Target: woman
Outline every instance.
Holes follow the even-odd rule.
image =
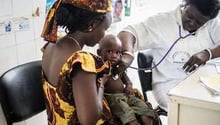
[[[43,85],[46,103],[48,118],[48,125],[91,125],[100,124],[104,122],[100,117],[103,110],[103,106],[102,102],[105,79],[100,79],[98,78],[104,75],[102,75],[108,67],[107,63],[103,63],[101,59],[90,53],[82,51],[83,45],[92,46],[98,43],[101,38],[105,35],[105,32],[111,24],[110,0],[57,0],[54,4],[48,14],[42,34],[42,37],[48,42],[43,49],[42,65],[43,77]],[[58,26],[65,29],[66,35],[58,40],[56,35]],[[97,78],[99,81],[99,86],[97,83]]]
[[[181,81],[187,77],[190,73],[194,71],[200,66],[205,64],[208,60],[213,59],[220,56],[220,23],[218,18],[216,18],[218,14],[220,8],[220,4],[219,0],[184,0],[185,4],[180,6],[174,10],[167,12],[158,14],[148,18],[144,21],[137,24],[128,26],[121,32],[118,35],[122,42],[123,48],[125,52],[122,58],[124,64],[120,66],[120,70],[129,66],[133,59],[133,55],[132,53],[138,49],[151,49],[152,54],[154,58],[154,65],[159,64],[152,72],[153,77],[153,81],[152,85],[153,89],[153,94],[160,107],[167,110],[168,103],[168,99],[167,95],[168,91],[177,85]],[[172,45],[173,47],[169,52],[165,58],[164,57]],[[174,46],[174,42],[181,37],[183,37],[177,42]]]

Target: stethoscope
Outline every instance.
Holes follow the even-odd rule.
[[[182,37],[181,26],[179,25],[178,24],[179,28],[178,26],[179,30],[178,28],[179,32],[179,37],[175,40],[171,46],[165,54],[160,60],[160,61],[151,67],[149,68],[139,68],[130,66],[127,68],[129,68],[141,71],[150,72],[151,72],[151,70],[155,68],[159,65],[160,65],[160,64],[165,58],[168,54],[173,48],[178,41],[182,39],[184,39],[190,36],[191,35],[196,34],[194,33],[188,33],[187,35],[183,36]]]

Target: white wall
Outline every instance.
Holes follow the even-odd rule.
[[[41,59],[41,53],[40,49],[44,43],[40,37],[40,34],[45,17],[45,5],[46,1],[44,0],[0,0],[0,66],[0,74],[4,73],[7,70],[17,65],[27,62]],[[47,124],[46,119],[46,114],[44,113],[39,116],[21,123],[20,123],[14,125],[43,125],[42,123],[43,121],[45,125]],[[12,31],[6,33],[4,28],[6,24],[11,21]],[[4,121],[5,121],[2,112],[1,108],[0,111],[0,125],[6,125]],[[22,25],[27,27],[23,29],[18,29],[17,24],[19,23]],[[38,7],[39,9],[39,16],[32,16],[35,12]],[[25,21],[22,17],[26,17]]]
[[[0,75],[9,69],[17,65],[27,62],[41,59],[42,54],[40,50],[44,43],[40,35],[44,21],[45,15],[45,10],[46,0],[0,0],[0,61]],[[178,5],[176,4],[181,2],[181,0],[132,0],[132,5],[131,11],[132,9],[131,17],[125,17],[122,22],[114,23],[111,28],[110,33],[116,34],[123,27],[128,24],[137,22],[145,18],[158,12],[166,11],[174,8]],[[18,123],[14,125],[47,125],[46,117],[46,113],[44,112],[24,122]],[[134,87],[140,89],[139,80],[137,75],[137,71],[131,70],[133,69],[128,69],[128,73],[134,84]],[[7,23],[12,22],[12,31],[5,33],[4,28]],[[17,24],[22,22],[23,20],[29,28],[20,29],[16,28]],[[4,116],[0,107],[0,125],[6,125],[5,123]],[[92,52],[95,52],[95,47],[93,48],[85,48]],[[131,66],[137,66],[136,59]],[[39,8],[39,15],[36,15],[37,8]],[[142,7],[137,8],[137,5],[139,5]],[[25,19],[21,17],[25,17],[26,21]]]
[[[8,69],[20,64],[34,60],[40,59],[41,55],[40,48],[43,44],[44,43],[40,37],[40,34],[45,16],[45,1],[43,0],[0,0],[0,34],[0,65],[1,63],[0,71],[0,75]],[[18,22],[22,22],[22,17],[27,18],[26,22],[29,27],[23,30],[16,30],[16,23]],[[13,31],[5,33],[5,32],[1,30],[4,30],[4,25],[6,25],[9,21],[13,22],[12,29]],[[39,16],[34,17],[32,15],[36,10],[39,6],[39,12],[40,12]]]

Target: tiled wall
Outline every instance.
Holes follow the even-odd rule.
[[[7,70],[17,65],[27,62],[41,59],[41,53],[40,48],[44,43],[40,37],[40,33],[42,29],[43,22],[45,18],[45,8],[46,0],[0,0],[0,66],[0,74],[4,73]],[[45,112],[34,118],[21,123],[15,124],[16,125],[46,125],[46,116]],[[0,125],[6,125],[4,121],[4,117],[0,108]],[[26,29],[16,29],[17,24],[23,22],[23,26],[27,26]],[[9,23],[7,22],[11,22],[11,31],[5,32],[5,26]],[[39,9],[39,13],[36,13],[37,9]]]
[[[44,21],[45,17],[45,12],[46,0],[0,0],[0,75],[9,69],[17,65],[27,62],[41,59],[42,54],[40,50],[44,43],[40,35]],[[174,8],[180,0],[131,0],[133,5],[136,4],[142,5],[143,7],[136,10],[134,5],[131,9],[132,13],[131,17],[125,18],[123,22],[113,24],[110,32],[116,34],[121,28],[129,23],[133,23],[140,20],[145,18],[157,12],[164,11]],[[14,125],[47,125],[46,118],[46,113],[44,112],[24,122],[17,123]],[[128,69],[128,72],[133,82],[135,87],[140,89],[139,80],[136,71]],[[2,111],[0,107],[0,125],[6,125]],[[9,24],[10,21],[12,25],[11,31],[5,32],[5,25]],[[20,29],[16,25],[24,21],[24,29]],[[89,48],[90,51],[95,52],[95,48]],[[133,66],[137,66],[135,59]],[[169,4],[173,2],[175,4]]]
[[[41,55],[40,48],[44,42],[43,43],[40,37],[40,33],[45,16],[45,1],[43,0],[0,0],[0,29],[0,64],[0,75],[8,69],[17,65],[20,64],[34,60],[37,60],[41,58]],[[4,26],[8,24],[8,22],[11,22],[11,31],[7,32],[4,31]],[[25,26],[28,26],[27,27],[23,29],[16,29],[19,22],[22,26],[22,22],[27,24]],[[39,15],[34,14],[36,11],[38,7],[39,11]]]

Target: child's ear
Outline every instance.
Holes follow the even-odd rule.
[[[101,50],[99,49],[97,49],[97,53],[100,57],[101,55]]]

